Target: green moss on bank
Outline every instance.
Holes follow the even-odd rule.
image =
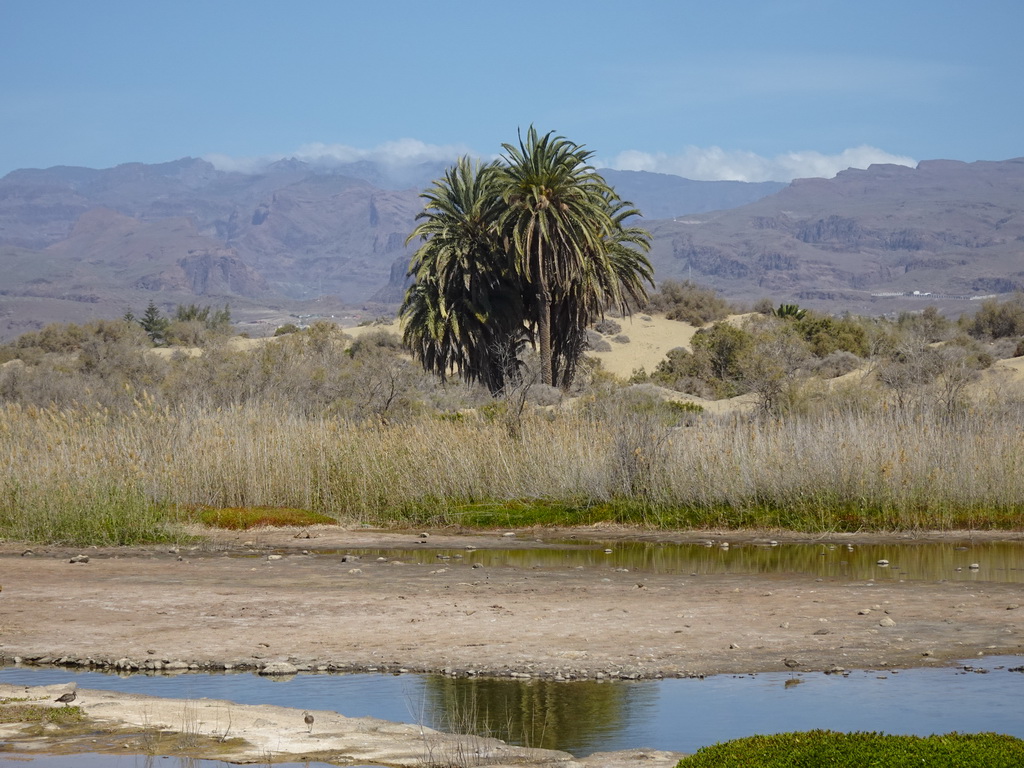
[[[198,519],[205,525],[218,528],[233,530],[245,530],[256,527],[267,526],[279,527],[290,526],[332,525],[338,522],[334,519],[322,514],[302,509],[283,507],[261,507],[203,508],[198,513]]]
[[[924,766],[931,768],[972,768],[979,765],[988,768],[1016,768],[1024,764],[1024,740],[994,733],[974,734],[953,733],[924,737],[867,733],[844,733],[816,730],[812,731],[749,737],[702,748],[693,755],[680,761],[677,768],[805,768],[809,766],[827,766],[831,768],[863,768],[867,766],[884,766],[888,768],[904,768]]]

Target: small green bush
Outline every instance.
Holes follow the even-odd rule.
[[[875,766],[902,768],[925,766],[929,768],[972,768],[979,765],[988,768],[1015,768],[1024,764],[1024,740],[994,733],[974,734],[951,733],[926,737],[895,735],[870,732],[848,733],[815,730],[744,738],[702,748],[693,755],[680,761],[677,768],[736,768],[754,766],[761,768],[804,768],[810,766],[828,766],[832,768]]]
[[[993,339],[1020,336],[1024,335],[1024,295],[1018,294],[1003,303],[993,299],[984,301],[973,319],[961,318],[961,323],[972,336]]]
[[[713,289],[700,286],[688,280],[683,281],[665,280],[656,292],[650,296],[646,311],[651,312],[664,312],[667,319],[683,322],[698,326],[724,319],[732,309],[726,300],[721,297]]]

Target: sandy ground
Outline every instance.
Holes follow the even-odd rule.
[[[425,546],[415,532],[339,531],[324,527],[301,539],[292,530],[226,534],[201,549],[173,552],[157,549],[86,550],[89,563],[68,562],[79,551],[47,548],[0,547],[0,652],[4,657],[182,662],[252,666],[284,661],[310,668],[375,668],[574,677],[604,675],[651,677],[783,669],[783,658],[797,658],[804,669],[926,664],[983,653],[1023,653],[1024,595],[1020,585],[952,582],[872,582],[819,581],[805,576],[700,575],[687,577],[617,571],[607,567],[476,567],[457,559],[423,565],[371,559],[343,563],[345,548]],[[566,532],[520,531],[518,535],[433,533],[426,547],[551,547]],[[601,538],[633,536],[630,532],[600,529]],[[334,555],[302,554],[310,549],[339,551]]]
[[[240,705],[230,701],[209,699],[181,700],[76,688],[75,703],[93,723],[81,733],[67,727],[59,749],[64,753],[104,751],[149,754],[166,753],[240,763],[314,760],[339,764],[373,763],[398,766],[451,765],[489,765],[576,766],[599,765],[590,761],[576,761],[567,752],[511,746],[496,739],[446,734],[418,725],[394,723],[372,718],[350,718],[328,711],[302,712],[272,705]],[[0,709],[7,700],[58,707],[57,697],[71,691],[70,687],[0,685]],[[57,740],[54,733],[27,737],[19,724],[0,725],[0,734],[7,752],[13,745],[22,756],[51,748]],[[652,753],[654,757],[666,756],[651,768],[671,765],[672,753]],[[629,764],[629,753],[618,754],[612,764]],[[306,715],[313,716],[308,727],[303,720]]]
[[[297,538],[295,529],[221,534],[201,548],[172,551],[151,548],[78,550],[0,545],[0,652],[6,662],[156,668],[260,667],[285,662],[302,671],[355,670],[417,671],[550,678],[633,678],[785,670],[785,659],[797,660],[799,671],[932,665],[984,654],[1024,654],[1024,592],[1020,585],[954,582],[824,581],[797,575],[666,575],[618,571],[608,567],[472,567],[469,558],[418,564],[371,558],[342,560],[347,548],[509,548],[563,546],[567,536],[601,538],[610,547],[629,539],[686,541],[687,534],[647,533],[609,528],[581,531],[517,531],[515,535],[432,532],[426,540],[414,532],[346,531],[323,527]],[[235,705],[215,701],[189,720],[208,723],[207,736],[217,736],[231,707],[235,734],[250,742],[249,757],[260,754],[260,731],[286,731],[296,754],[346,754],[405,766],[423,758],[423,733],[387,727],[384,742],[374,741],[383,726],[360,724],[331,713],[315,713],[323,728],[315,741],[298,728],[295,711],[245,713]],[[136,701],[93,693],[82,697],[88,714],[133,725],[128,713],[142,711]],[[591,757],[588,765],[671,765],[678,755]],[[573,763],[565,754],[512,755],[501,748],[487,762],[501,765],[506,758],[547,765]],[[151,701],[143,708],[153,720],[160,711],[181,720],[184,703]],[[88,554],[88,563],[69,562],[76,554]],[[729,533],[732,542],[757,536]],[[1022,538],[1024,534],[993,535],[993,539]],[[868,536],[837,539],[868,542]]]

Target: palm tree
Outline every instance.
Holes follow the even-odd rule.
[[[541,381],[548,385],[569,386],[584,347],[586,326],[612,305],[628,313],[630,299],[637,300],[646,295],[642,282],[650,280],[651,268],[644,254],[630,246],[649,247],[649,236],[638,228],[625,226],[626,219],[639,213],[616,195],[588,161],[593,153],[551,131],[540,137],[532,126],[517,145],[504,144],[506,165],[500,170],[504,208],[497,223],[515,271],[523,281],[528,323],[536,329],[541,361]]]
[[[404,326],[403,339],[426,369],[445,377],[454,370],[466,380],[483,382],[493,394],[501,391],[513,375],[523,337],[522,301],[517,279],[508,268],[495,231],[501,202],[496,163],[478,166],[463,157],[433,187],[421,195],[426,201],[425,209],[416,218],[421,221],[406,242],[419,238],[424,241],[411,260],[409,275],[415,278],[400,311]]]
[[[409,275],[414,279],[401,308],[405,342],[425,367],[444,377],[454,370],[468,381],[482,381],[496,394],[518,378],[518,354],[527,340],[539,345],[542,383],[568,388],[586,344],[586,327],[611,307],[625,314],[646,299],[645,283],[651,283],[651,267],[644,254],[649,247],[649,234],[628,222],[639,213],[631,204],[621,200],[587,161],[592,153],[552,132],[540,137],[532,126],[516,146],[505,144],[504,162],[476,166],[464,157],[421,196],[427,201],[409,240],[423,240],[410,263]]]

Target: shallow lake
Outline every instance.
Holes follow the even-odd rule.
[[[925,542],[852,545],[832,543],[730,544],[723,538],[700,543],[563,541],[563,547],[527,549],[437,549],[425,544],[419,548],[389,549],[309,550],[312,554],[329,557],[350,554],[365,559],[385,558],[413,563],[432,563],[449,560],[481,564],[488,567],[551,568],[608,568],[650,573],[707,574],[803,574],[817,578],[848,580],[945,580],[1024,583],[1024,542]]]
[[[514,743],[563,749],[581,757],[592,752],[640,747],[691,752],[707,744],[754,734],[819,728],[846,731],[881,731],[906,734],[995,731],[1024,738],[1024,678],[1022,657],[990,657],[970,661],[974,671],[949,666],[924,669],[853,671],[848,676],[813,673],[783,673],[635,682],[566,682],[452,678],[430,675],[301,675],[279,681],[248,674],[112,675],[99,673],[17,667],[0,668],[0,682],[29,685],[76,683],[79,688],[93,688],[180,698],[219,698],[246,704],[272,704],[302,709],[330,709],[349,716],[369,716],[503,738]],[[69,764],[47,756],[31,763],[42,768],[61,768]]]

